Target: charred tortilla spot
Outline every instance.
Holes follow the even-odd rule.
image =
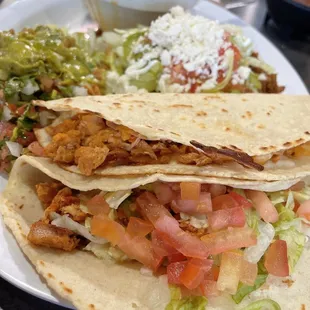
[[[155,112],[160,112],[160,110],[156,109],[152,110]]]
[[[244,115],[241,116],[242,118],[246,118],[246,116]]]
[[[179,134],[174,132],[169,132],[172,134],[177,136],[181,136]]]
[[[231,148],[237,150],[237,151],[241,151],[241,149],[233,145],[230,145]]]
[[[159,128],[157,129],[160,131],[165,131],[163,129]]]
[[[54,279],[55,277],[54,278],[53,274],[49,273],[46,275],[50,278]]]
[[[20,209],[22,209],[24,206],[24,204],[23,204],[18,207]]]
[[[170,105],[170,107],[172,107],[175,108],[173,107],[180,108],[190,108],[194,107],[191,105],[177,104],[173,104],[175,105]]]
[[[229,127],[225,127],[225,131],[230,131],[230,128]]]
[[[95,306],[93,304],[89,304],[89,308],[91,309],[95,309]]]
[[[260,147],[260,149],[266,151],[264,150],[268,150],[268,147]]]
[[[305,132],[306,135],[310,135],[310,132],[308,131]]]
[[[121,105],[121,103],[116,102],[112,104],[116,106],[116,107],[120,107]]]
[[[244,102],[249,101],[245,98],[240,99]]]
[[[286,147],[293,145],[292,144],[291,142],[287,142],[282,145]]]
[[[144,106],[142,104],[138,104],[138,106],[142,108]]]
[[[45,266],[45,265],[44,261],[40,260],[39,259],[39,263],[43,266]]]
[[[203,111],[199,111],[195,114],[198,116],[207,116],[207,113]]]
[[[252,117],[252,113],[250,111],[246,111],[246,116],[247,114],[248,118],[251,118]]]
[[[72,99],[70,98],[66,98],[64,101],[64,103],[71,103],[72,101]]]
[[[297,140],[296,139],[296,143],[301,143],[305,141],[303,140],[305,139],[301,138]]]
[[[21,233],[21,236],[25,239],[27,239],[27,236],[23,233]]]
[[[200,123],[199,126],[200,128],[205,129],[206,127],[204,123]]]
[[[184,117],[181,117],[180,120],[186,120],[188,118]]]
[[[145,125],[147,126],[146,127],[151,128],[153,127],[149,125]]]
[[[294,281],[289,279],[285,279],[287,280],[282,280],[282,283],[287,284],[288,287],[291,287],[294,283]]]
[[[306,310],[306,308],[305,304],[302,304],[301,306],[301,310]]]
[[[267,112],[266,115],[269,116],[272,114],[269,112]]]
[[[222,107],[221,111],[227,113],[229,111],[227,110],[223,108]]]
[[[191,140],[190,143],[197,148],[201,149],[208,157],[208,154],[213,156],[217,154],[223,155],[229,157],[233,159],[240,164],[246,167],[253,168],[259,171],[265,170],[263,166],[254,162],[251,156],[243,152],[231,150],[229,149],[223,149],[221,150],[214,147],[212,147],[206,146],[196,141]]]
[[[265,127],[263,124],[259,124],[258,126],[257,124],[257,128],[262,129],[266,128]]]

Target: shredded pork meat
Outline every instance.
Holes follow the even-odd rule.
[[[65,228],[61,228],[50,224],[45,223],[42,221],[38,221],[31,225],[29,233],[27,237],[30,242],[38,246],[42,246],[52,248],[60,249],[66,251],[72,251],[78,245],[79,241],[75,233],[70,230]]]

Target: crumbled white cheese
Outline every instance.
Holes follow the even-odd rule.
[[[260,75],[259,73],[258,79],[261,81],[266,81],[267,79],[267,77],[265,73],[261,73]]]
[[[202,228],[206,228],[208,227],[208,223],[206,215],[201,215],[191,216],[181,212],[180,215],[181,219],[185,221],[189,221],[189,224],[198,229]]]
[[[239,84],[243,85],[248,78],[251,72],[251,69],[247,67],[243,66],[240,66],[237,71],[233,74],[232,79],[232,84],[235,85]]]
[[[231,42],[225,42],[225,31],[218,23],[201,16],[194,16],[189,13],[184,12],[184,9],[180,7],[173,7],[171,11],[152,22],[147,34],[148,38],[151,41],[152,49],[143,49],[143,37],[140,38],[133,48],[133,52],[138,53],[142,52],[143,56],[138,60],[132,59],[125,73],[127,75],[133,72],[141,74],[142,63],[144,64],[143,68],[149,67],[144,63],[148,63],[155,59],[159,59],[166,70],[167,76],[163,77],[159,83],[158,87],[161,92],[162,88],[169,89],[177,87],[164,85],[163,83],[173,84],[170,79],[172,66],[181,63],[187,72],[194,72],[196,76],[203,74],[208,78],[206,85],[202,85],[203,89],[209,89],[214,87],[217,83],[218,71],[227,69],[226,54],[219,56],[219,52],[223,45],[225,49],[230,48]],[[185,92],[190,90],[191,84],[195,84],[197,81],[192,79],[183,85],[178,85],[178,92]]]
[[[119,76],[116,72],[110,71],[107,73],[106,82],[106,87],[107,93],[116,93],[120,94],[125,93],[141,93],[148,92],[144,89],[138,89],[136,86],[130,85],[130,81],[128,76],[126,75]]]

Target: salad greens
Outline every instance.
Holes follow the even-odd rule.
[[[263,299],[254,302],[247,306],[241,309],[244,310],[281,310],[281,308],[278,303],[270,299]]]
[[[241,283],[239,286],[237,293],[234,295],[232,297],[236,304],[239,304],[244,298],[245,297],[262,286],[266,281],[268,274],[259,274],[257,277],[253,286],[246,285]]]
[[[171,302],[166,306],[165,310],[205,310],[205,309],[207,305],[207,298],[206,298],[202,296],[196,296],[182,297],[181,291],[180,287],[170,286]]]

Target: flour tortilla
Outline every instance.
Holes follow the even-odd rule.
[[[282,151],[310,141],[310,96],[301,96],[250,94],[239,95],[233,94],[218,94],[214,95],[198,94],[154,94],[150,93],[67,98],[54,101],[34,101],[35,105],[43,106],[56,111],[70,111],[81,112],[90,111],[98,114],[107,120],[124,125],[143,135],[149,140],[169,140],[191,146],[191,141],[195,140],[206,146],[221,149],[229,149],[236,152],[241,151],[251,156],[269,155],[275,152]],[[139,174],[141,175],[158,173],[180,175],[192,175],[231,178],[250,180],[275,181],[304,177],[310,174],[310,159],[307,157],[291,160],[292,165],[282,168],[276,167],[266,167],[264,171],[258,171],[254,169],[247,169],[234,162],[222,165],[209,165],[202,167],[181,164],[128,166],[100,168],[94,172],[99,175],[114,176]],[[44,130],[39,130],[36,135],[43,146],[49,141]],[[77,173],[81,173],[76,166],[63,167],[68,170]]]
[[[0,200],[0,209],[4,222],[14,235],[23,252],[51,288],[61,296],[69,300],[76,308],[85,310],[100,309],[164,309],[170,298],[168,287],[164,277],[159,278],[141,275],[140,270],[141,264],[118,264],[110,260],[100,260],[90,253],[82,251],[76,251],[69,253],[58,250],[38,247],[31,244],[26,238],[31,224],[43,216],[43,209],[35,192],[35,185],[40,182],[48,182],[54,174],[56,179],[68,185],[73,183],[77,180],[77,184],[74,188],[87,190],[92,188],[84,181],[84,187],[80,176],[65,171],[60,168],[53,171],[52,166],[47,165],[44,170],[42,159],[24,156],[16,161],[10,176],[8,184]],[[280,288],[276,287],[271,290],[261,291],[262,296],[266,297],[271,296],[281,304],[283,310],[300,309],[302,304],[310,306],[309,297],[310,281],[305,281],[305,275],[310,277],[310,273],[306,259],[310,259],[308,249],[297,266],[295,278],[296,282],[289,288],[284,287]],[[217,306],[220,301],[210,300],[211,309],[238,309],[241,307],[231,304],[227,307]],[[259,292],[251,295],[247,302],[260,298]],[[97,181],[90,177],[90,183]],[[62,175],[57,176],[58,171],[62,171]],[[286,296],[290,296],[290,300],[286,301]]]

